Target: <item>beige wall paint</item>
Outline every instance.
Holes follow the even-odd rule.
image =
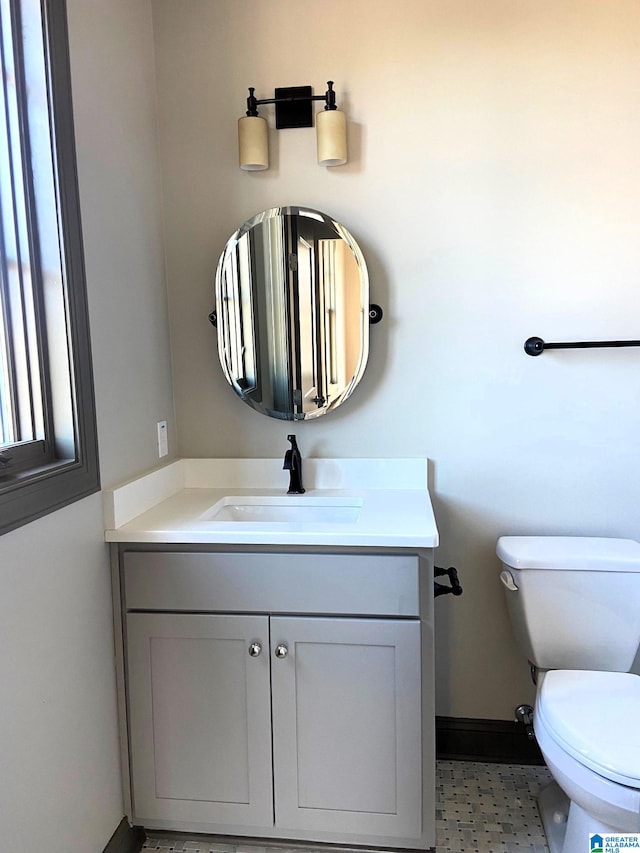
[[[101,494],[97,494],[0,538],[0,680],[3,698],[0,708],[2,850],[101,853],[123,816],[117,725],[110,574],[107,547],[104,543]],[[155,108],[155,81],[149,0],[68,0],[75,121],[103,486],[129,477],[156,464],[155,425],[160,418],[173,422]]]
[[[176,442],[174,423],[164,257],[162,203],[160,181],[153,40],[149,0],[73,0],[69,4],[78,166],[82,197],[83,233],[89,280],[89,298],[103,489],[158,464],[157,421],[167,420],[170,454],[175,456]]]
[[[73,850],[101,853],[123,815],[118,746],[109,566],[102,535],[102,502],[99,493],[0,538],[0,647],[0,672],[3,700],[0,710],[0,752],[2,756],[0,791],[4,849],[66,853]]]
[[[515,648],[499,583],[494,541],[502,533],[563,533],[639,537],[640,350],[573,352],[530,358],[523,353],[524,339],[535,334],[549,341],[639,337],[640,223],[640,8],[634,0],[377,0],[153,0],[175,397],[181,454],[189,456],[270,456],[284,452],[289,426],[254,413],[231,393],[216,362],[215,334],[207,322],[216,263],[227,237],[250,215],[272,206],[297,202],[316,207],[341,220],[359,240],[370,267],[372,298],[386,310],[382,324],[372,329],[370,362],[362,384],[340,412],[295,427],[304,454],[318,456],[428,456],[432,461],[432,492],[442,540],[437,563],[458,565],[465,589],[463,598],[438,600],[438,713],[457,716],[510,718],[516,704],[532,697],[526,665]],[[270,131],[272,168],[267,172],[244,174],[236,166],[236,124],[251,84],[259,97],[271,97],[276,86],[311,84],[321,93],[327,79],[335,80],[338,102],[348,113],[350,163],[330,170],[316,166],[313,130]],[[273,107],[263,111],[273,129]]]

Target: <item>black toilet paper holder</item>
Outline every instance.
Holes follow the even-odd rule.
[[[462,594],[463,590],[460,584],[456,567],[443,568],[435,566],[434,569],[434,577],[448,576],[450,582],[450,586],[434,581],[434,598],[446,594],[452,594],[458,596]]]

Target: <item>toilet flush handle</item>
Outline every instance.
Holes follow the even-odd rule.
[[[513,577],[511,573],[507,570],[503,570],[500,575],[500,579],[505,587],[511,591],[516,591],[519,589],[515,582]]]

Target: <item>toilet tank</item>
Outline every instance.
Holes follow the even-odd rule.
[[[576,537],[505,536],[498,539],[497,554],[503,565],[500,577],[503,584],[510,616],[517,640],[530,662],[542,669],[577,669],[626,672],[631,668],[640,642],[640,542],[624,539]]]

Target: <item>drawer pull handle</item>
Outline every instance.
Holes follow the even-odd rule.
[[[253,642],[249,647],[248,652],[251,657],[257,657],[261,654],[262,650],[262,645],[258,642]]]
[[[276,658],[281,659],[286,658],[288,654],[288,650],[287,646],[283,644],[279,644],[276,648],[274,653]]]

